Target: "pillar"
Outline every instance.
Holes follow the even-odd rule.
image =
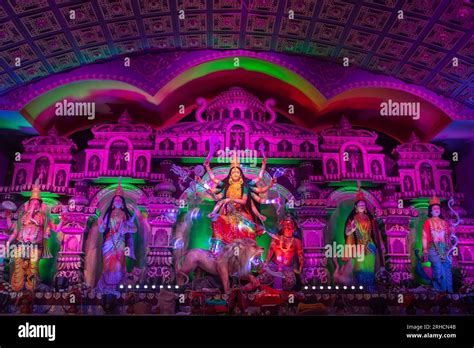
[[[178,212],[178,207],[172,204],[160,205],[155,204],[148,207],[149,216],[148,217],[151,230],[149,231],[147,252],[146,259],[146,283],[151,285],[172,284],[175,280],[175,276],[173,260],[172,229],[175,223]]]
[[[67,284],[63,283],[64,286],[72,285],[83,282],[84,278],[83,269],[83,264],[84,254],[83,250],[84,236],[86,232],[88,219],[95,213],[95,208],[76,205],[64,206],[68,208],[67,219],[64,223],[60,231],[63,235],[57,260],[57,270],[54,278],[55,282],[62,278],[67,280]],[[52,208],[52,212],[60,215],[62,206]]]
[[[327,265],[327,259],[324,253],[324,230],[326,225],[320,220],[316,218],[309,218],[301,222],[300,226],[303,234],[302,239],[303,248],[305,263],[303,268],[302,281],[306,284],[317,285],[328,284],[330,281],[329,273],[326,267]]]
[[[388,208],[386,209],[377,210],[376,215],[380,216],[384,223],[385,227],[386,240],[387,244],[385,247],[386,252],[385,255],[386,266],[391,278],[391,282],[395,284],[400,284],[413,278],[411,261],[409,236],[410,232],[410,221],[418,216],[418,212],[412,208]]]

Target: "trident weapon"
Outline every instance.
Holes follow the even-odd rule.
[[[262,158],[266,158],[265,151],[265,145],[262,141],[259,146],[259,151],[261,152],[262,156]]]
[[[214,200],[217,200],[216,195],[212,192],[210,191],[210,187],[206,184],[204,184],[195,179],[190,176],[192,170],[181,167],[177,165],[173,164],[171,167],[171,171],[174,173],[179,176],[179,180],[184,183],[185,182],[189,180],[192,184],[198,185],[203,188],[212,196]]]
[[[456,218],[456,222],[451,222],[452,228],[450,239],[454,241],[454,243],[452,243],[452,247],[448,250],[447,255],[448,260],[451,262],[452,260],[452,255],[457,246],[459,240],[455,233],[455,229],[461,222],[462,221],[458,213],[453,207],[454,202],[454,198],[452,197],[451,197],[448,202],[448,207],[453,214]]]
[[[219,139],[214,138],[210,138],[209,141],[209,152],[207,158],[206,156],[206,161],[210,162],[215,152],[220,145],[220,143]]]

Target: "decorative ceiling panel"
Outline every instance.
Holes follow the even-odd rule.
[[[368,0],[364,1],[346,0],[240,0],[90,0],[86,1],[48,0],[27,1],[5,0],[0,5],[0,94],[4,94],[30,81],[90,63],[123,55],[152,51],[183,49],[241,49],[282,52],[320,58],[342,64],[344,58],[349,58],[350,65],[382,74],[390,75],[408,82],[423,86],[472,107],[472,87],[474,56],[472,23],[474,10],[472,3],[461,0]],[[457,58],[458,68],[452,68],[453,58]],[[15,65],[15,58],[20,58],[21,66]],[[403,20],[398,17],[403,10]]]

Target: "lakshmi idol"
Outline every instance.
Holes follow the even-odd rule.
[[[362,255],[344,255],[349,258],[349,262],[353,261],[353,275],[357,286],[363,286],[367,291],[375,291],[375,273],[378,268],[384,266],[383,255],[383,243],[374,219],[372,215],[367,208],[367,202],[359,186],[353,209],[346,221],[345,228],[345,237],[346,245],[356,246],[350,251],[362,252]],[[346,246],[345,250],[349,250]]]
[[[41,258],[50,258],[52,257],[47,248],[47,243],[46,239],[50,237],[50,233],[51,229],[58,231],[61,229],[62,221],[57,227],[49,220],[46,211],[46,206],[43,204],[39,187],[34,184],[30,199],[24,206],[24,212],[19,216],[17,225],[13,227],[13,232],[10,236],[7,245],[9,251],[11,243],[16,243],[15,247],[15,251],[12,256],[13,264],[13,271],[11,279],[12,291],[22,291],[25,286],[27,290],[34,291],[37,285],[39,272],[38,271],[39,262]]]
[[[256,235],[263,234],[262,222],[266,218],[259,213],[260,202],[262,201],[258,194],[266,192],[270,189],[274,182],[274,179],[268,186],[258,187],[257,183],[261,181],[265,172],[266,158],[263,159],[261,169],[259,174],[254,180],[249,180],[244,174],[240,166],[237,156],[234,156],[231,163],[231,167],[227,176],[223,180],[218,179],[212,171],[209,164],[209,158],[205,161],[204,165],[208,173],[210,178],[216,186],[209,190],[217,202],[215,207],[212,213],[208,215],[212,220],[212,233],[211,250],[217,253],[223,247],[222,243],[228,244],[237,239],[243,239],[248,238],[255,239]]]
[[[134,247],[132,234],[137,233],[137,228],[134,221],[139,214],[138,208],[135,209],[135,214],[132,216],[126,205],[122,187],[119,182],[113,198],[103,217],[99,218],[99,232],[103,234],[102,254],[103,260],[103,264],[102,273],[97,286],[101,292],[112,292],[116,291],[118,286],[123,280],[126,274],[126,256],[135,259]]]
[[[449,252],[451,246],[450,233],[450,229],[448,224],[441,215],[440,199],[435,197],[429,200],[428,217],[423,224],[422,229],[422,242],[423,254],[422,261],[430,261],[432,270],[432,285],[436,291],[453,293],[452,272],[452,261]]]

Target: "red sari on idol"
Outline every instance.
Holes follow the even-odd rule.
[[[242,239],[249,238],[255,240],[256,236],[262,233],[261,227],[255,223],[253,216],[249,211],[248,205],[233,202],[228,205],[223,206],[219,215],[212,223],[212,229],[213,231],[212,238],[220,241],[226,244],[232,243],[235,239]],[[240,199],[245,195],[247,195],[247,200],[251,199],[247,186],[241,181],[239,182],[231,183],[224,195],[225,198]],[[217,186],[220,188],[224,186],[222,182]],[[251,180],[250,185],[253,184]]]

